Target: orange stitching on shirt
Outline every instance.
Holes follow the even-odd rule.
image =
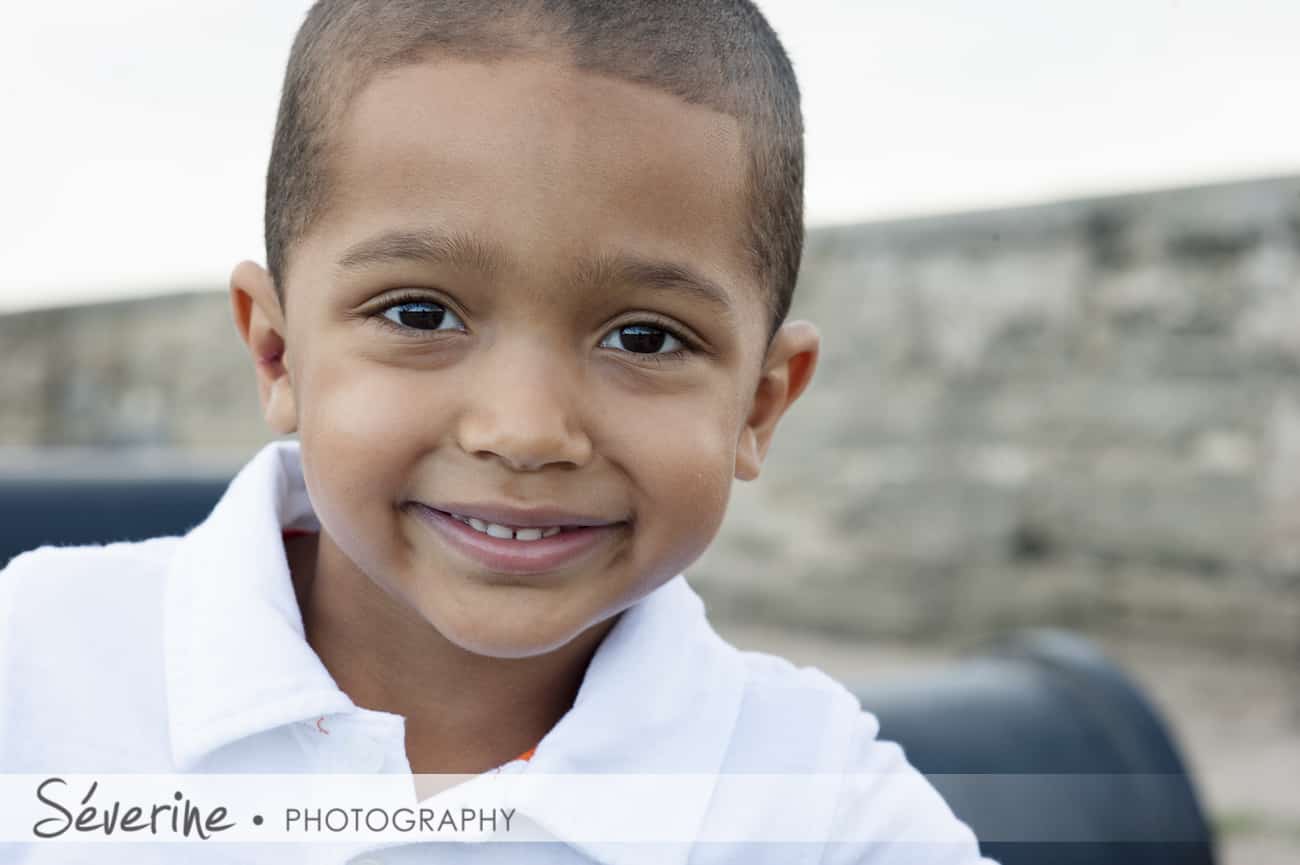
[[[321,716],[316,722],[316,726],[319,731],[324,734],[329,735],[329,731],[322,726],[324,716]]]

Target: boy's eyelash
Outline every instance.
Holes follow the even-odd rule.
[[[682,359],[687,355],[699,351],[694,340],[686,336],[671,323],[652,317],[631,320],[611,327],[606,333],[638,325],[647,325],[664,332],[678,341],[683,347],[670,352],[645,354],[633,352],[622,352],[637,357],[638,362],[648,361],[658,365]],[[399,333],[410,335],[413,329],[405,327],[387,318],[384,314],[389,309],[406,304],[422,303],[435,305],[452,312],[459,318],[464,318],[451,307],[439,299],[425,294],[413,293],[398,295],[388,299],[369,316],[383,326]],[[425,333],[416,329],[414,333]]]

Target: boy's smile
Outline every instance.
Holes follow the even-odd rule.
[[[608,541],[627,523],[586,517],[554,515],[523,511],[511,512],[500,510],[498,506],[452,506],[439,509],[420,503],[411,503],[409,510],[434,528],[454,548],[476,565],[501,574],[541,576],[564,565],[571,565],[576,558],[589,553]],[[501,514],[493,520],[488,519],[489,513]]]
[[[785,325],[768,353],[766,305],[743,252],[745,152],[737,120],[649,87],[588,74],[550,55],[483,64],[447,59],[400,67],[377,78],[354,99],[333,141],[327,210],[288,258],[282,313],[264,270],[241,264],[231,282],[237,322],[256,353],[268,419],[278,431],[299,433],[305,480],[322,528],[312,591],[333,593],[337,616],[406,650],[441,639],[478,656],[523,659],[582,644],[581,635],[603,636],[614,616],[695,561],[717,534],[733,477],[754,478],[777,419],[808,381],[816,355],[816,333],[806,324]]]

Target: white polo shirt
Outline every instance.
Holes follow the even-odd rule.
[[[239,472],[209,517],[186,535],[102,546],[44,547],[17,557],[0,573],[0,773],[408,773],[403,716],[360,708],[340,689],[306,640],[281,540],[285,529],[320,530],[304,487],[297,441],[268,444]],[[845,825],[867,827],[862,836],[888,841],[871,843],[641,845],[581,841],[580,815],[541,802],[526,816],[557,839],[547,845],[428,843],[358,849],[355,845],[292,846],[215,843],[104,845],[0,845],[0,861],[17,854],[19,862],[461,862],[498,861],[672,865],[711,863],[878,863],[882,865],[992,865],[980,857],[974,837],[892,742],[877,739],[878,723],[846,689],[815,668],[798,668],[772,655],[739,651],[720,638],[708,623],[701,600],[680,574],[625,612],[595,653],[572,707],[538,744],[530,761],[513,760],[502,772],[627,774],[888,773],[866,793],[845,794],[823,815],[827,833]],[[711,807],[707,798],[698,807],[702,825]]]

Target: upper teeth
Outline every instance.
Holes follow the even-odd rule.
[[[497,538],[522,540],[529,541],[552,536],[560,532],[562,527],[534,528],[518,528],[492,523],[488,523],[476,518],[452,514],[454,518],[470,526],[476,530]]]

